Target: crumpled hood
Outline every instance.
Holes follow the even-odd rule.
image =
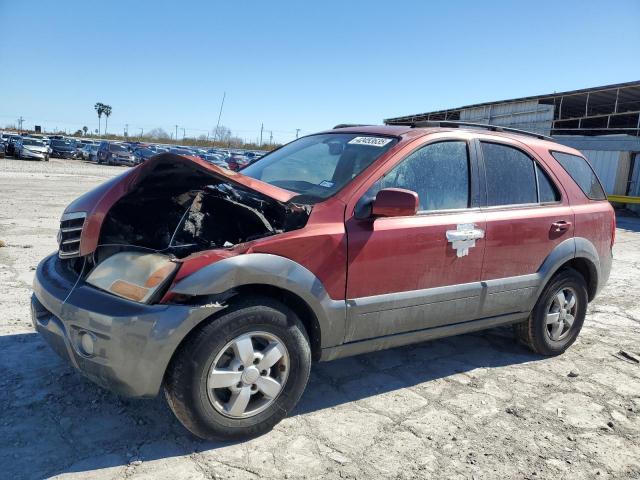
[[[86,212],[87,216],[85,221],[80,244],[80,255],[84,256],[93,252],[97,247],[102,225],[108,212],[115,203],[134,189],[140,182],[151,174],[159,170],[182,166],[187,166],[193,169],[206,174],[219,181],[251,190],[282,203],[286,203],[298,194],[220,167],[209,163],[197,157],[164,153],[152,157],[144,163],[125,172],[111,179],[76,199],[65,209],[65,213],[80,212]]]

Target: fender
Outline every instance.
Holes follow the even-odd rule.
[[[598,288],[601,286],[601,267],[599,257],[594,245],[587,239],[580,237],[572,237],[558,244],[547,257],[541,266],[537,273],[539,280],[539,285],[535,295],[532,296],[530,310],[534,307],[543,290],[553,275],[566,263],[576,258],[585,258],[593,267],[593,273],[595,273],[595,281]]]
[[[206,266],[181,280],[171,289],[171,293],[190,295],[212,295],[221,294],[233,288],[253,284],[274,286],[290,292],[298,296],[307,303],[318,319],[321,333],[321,347],[326,348],[343,343],[345,334],[346,314],[346,301],[331,299],[321,281],[309,270],[295,261],[276,255],[260,253],[251,253],[228,258]]]

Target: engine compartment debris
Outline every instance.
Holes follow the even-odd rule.
[[[309,217],[312,206],[281,202],[249,188],[234,184],[207,172],[185,163],[175,164],[169,162],[159,164],[138,183],[133,190],[118,201],[109,211],[104,221],[99,244],[111,250],[129,246],[165,252],[181,258],[198,251],[217,248],[227,248],[245,242],[304,227]]]

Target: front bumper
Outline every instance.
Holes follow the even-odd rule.
[[[57,353],[94,382],[121,395],[131,397],[152,397],[158,394],[168,364],[175,350],[187,334],[201,321],[225,307],[218,304],[203,306],[173,305],[145,305],[120,298],[92,287],[77,277],[55,253],[40,262],[35,275],[31,308],[34,327]],[[86,354],[80,342],[81,335],[90,335],[93,340],[93,355]]]
[[[74,152],[62,151],[53,151],[51,155],[57,158],[67,159],[71,159],[75,156]]]
[[[32,150],[23,149],[21,152],[21,156],[24,158],[30,158],[43,159],[47,156],[44,152],[30,151]]]

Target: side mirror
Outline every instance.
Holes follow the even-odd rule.
[[[412,216],[416,214],[418,210],[419,202],[418,193],[409,190],[397,188],[385,188],[378,192],[372,206],[371,214],[375,217],[385,217]]]

